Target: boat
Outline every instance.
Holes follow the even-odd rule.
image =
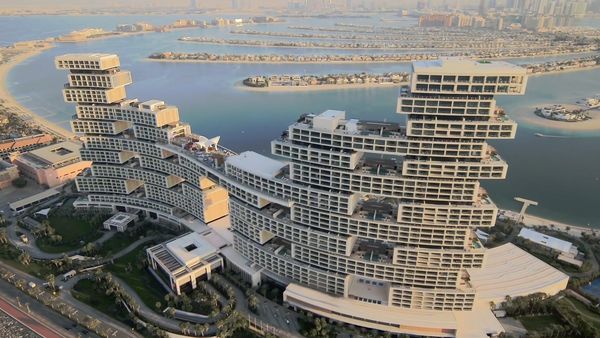
[[[534,135],[538,137],[551,138],[568,138],[568,136],[558,135],[548,135],[540,133],[534,133]]]

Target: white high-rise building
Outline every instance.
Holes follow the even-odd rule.
[[[77,179],[78,190],[89,194],[76,205],[144,210],[161,218],[187,225],[188,215],[207,223],[229,214],[229,238],[234,250],[223,250],[228,266],[242,271],[254,284],[267,277],[286,286],[284,298],[288,304],[338,321],[389,332],[439,337],[483,337],[503,331],[490,310],[490,302],[500,303],[507,295],[514,297],[541,291],[552,295],[565,288],[569,277],[511,244],[486,250],[475,234],[475,229],[493,227],[498,212],[479,180],[506,178],[508,166],[486,139],[513,139],[517,127],[496,104],[495,95],[523,95],[527,82],[526,69],[503,62],[479,62],[455,59],[414,63],[410,85],[401,91],[397,111],[406,117],[406,123],[362,121],[347,117],[345,112],[330,110],[317,115],[303,115],[271,144],[272,154],[285,158],[284,162],[252,152],[234,153],[218,145],[218,141],[193,134],[188,125],[180,123],[176,109],[156,100],[142,103],[125,99],[124,85],[131,82],[129,73],[120,71],[116,55],[69,55],[57,58],[57,67],[71,70],[70,86],[65,89],[65,99],[79,103],[73,129],[84,136],[85,148],[81,153],[94,163],[90,172]]]

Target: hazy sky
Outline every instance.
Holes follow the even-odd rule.
[[[0,0],[0,8],[39,8],[37,9],[58,8],[80,8],[84,7],[91,8],[120,7],[124,6],[133,7],[145,7],[168,6],[180,7],[189,6],[191,0],[106,0],[102,1],[94,0]],[[287,0],[237,0],[243,2],[247,7],[250,3],[254,7],[263,6],[267,7],[274,6],[286,7],[289,1]],[[401,5],[414,6],[417,0],[351,0],[355,3],[370,3],[374,2],[380,4],[395,5],[399,7]],[[228,7],[232,4],[230,0],[196,0],[199,7],[208,7],[212,8],[219,7]],[[479,0],[459,0],[463,3],[474,3]],[[340,4],[345,4],[347,0],[331,0]],[[445,0],[429,0],[433,3],[440,3]],[[457,0],[446,0],[454,3]],[[312,2],[324,0],[308,0]]]

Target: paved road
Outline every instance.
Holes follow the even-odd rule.
[[[32,315],[33,316],[44,324],[50,327],[64,336],[73,338],[77,337],[77,333],[83,331],[84,329],[80,327],[73,321],[59,314],[36,300],[2,279],[0,279],[0,298],[21,309],[27,309],[27,303]],[[98,337],[91,333],[90,337]]]
[[[79,253],[79,249],[74,250],[63,253],[46,253],[39,249],[35,244],[35,237],[28,231],[18,227],[13,223],[7,227],[9,240],[16,247],[29,253],[32,258],[45,260],[60,259],[65,255],[70,256]],[[95,244],[100,244],[105,242],[112,238],[116,233],[116,231],[109,231],[104,233],[101,237],[93,242]],[[18,231],[27,235],[30,243],[23,243],[16,233]]]
[[[247,298],[245,294],[242,290],[223,277],[221,279],[224,284],[232,287],[235,292],[236,302],[236,310],[249,320],[252,324],[260,327],[264,330],[274,334],[279,337],[294,338],[303,338],[297,332],[297,319],[298,315],[294,312],[257,294],[258,304],[258,315],[252,314],[248,308]]]
[[[131,328],[85,304],[78,301],[71,296],[69,292],[64,291],[59,293],[59,297],[57,298],[76,310],[72,315],[83,315],[95,318],[101,321],[99,328],[104,332],[113,332],[115,337],[120,337],[139,338],[140,336],[133,332],[131,332]],[[40,286],[46,282],[33,276],[27,274],[0,261],[0,267],[11,272],[15,275],[15,278],[22,279],[33,282]]]
[[[47,326],[43,324],[39,321],[28,314],[20,310],[4,300],[0,298],[0,309],[5,313],[36,333],[45,338],[64,338],[64,336]]]

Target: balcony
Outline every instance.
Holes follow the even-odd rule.
[[[394,222],[398,211],[398,207],[397,203],[394,199],[378,198],[372,198],[370,199],[361,201],[357,205],[354,215],[359,218],[367,220],[390,222]]]
[[[350,257],[356,259],[372,262],[381,263],[391,264],[393,255],[393,247],[385,242],[372,240],[358,239],[353,248]]]

